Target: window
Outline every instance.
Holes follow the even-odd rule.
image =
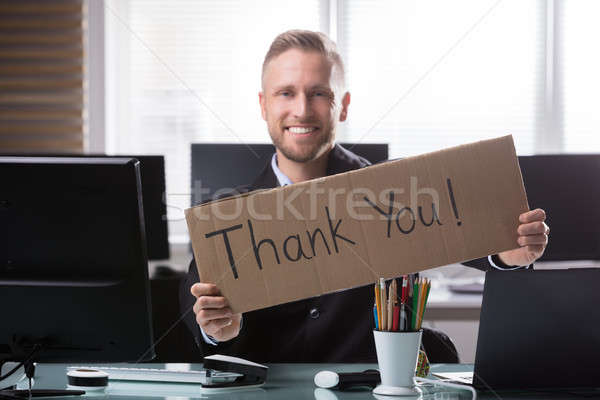
[[[159,0],[106,1],[105,17],[107,26],[107,152],[114,153],[164,154],[166,158],[167,176],[167,198],[170,235],[176,240],[187,240],[187,231],[182,210],[190,206],[190,143],[197,142],[261,143],[270,140],[260,113],[258,99],[262,61],[270,43],[277,34],[291,27],[322,31],[326,20],[321,2],[317,0],[307,1],[280,0],[251,2],[241,0],[189,1],[166,2]]]
[[[106,150],[110,153],[166,154],[170,231],[174,239],[188,240],[182,210],[190,204],[190,142],[269,142],[269,137],[259,112],[260,68],[269,44],[276,34],[295,27],[326,32],[337,41],[348,71],[348,83],[352,96],[348,121],[341,125],[337,139],[348,142],[390,142],[390,157],[409,156],[457,144],[513,133],[519,154],[543,152],[600,151],[600,118],[595,111],[600,85],[600,59],[589,44],[600,32],[596,21],[600,15],[600,6],[593,0],[570,1],[542,0],[457,0],[450,2],[439,0],[342,0],[280,1],[205,0],[199,1],[105,0],[107,109]]]
[[[544,61],[543,1],[483,1],[461,0],[448,2],[433,0],[405,1],[382,1],[356,0],[343,3],[341,17],[341,43],[349,71],[349,84],[352,94],[352,104],[344,140],[349,142],[360,141],[390,142],[390,157],[414,155],[450,146],[513,133],[518,150],[522,153],[534,152],[536,125],[543,113]]]
[[[600,16],[600,2],[592,0],[582,0],[578,1],[556,1],[558,68],[560,73],[557,85],[557,95],[560,102],[557,115],[561,117],[562,129],[564,133],[563,149],[567,152],[600,152],[600,114],[598,110],[600,106],[600,53],[593,50],[593,44],[600,36],[600,26],[597,21]]]

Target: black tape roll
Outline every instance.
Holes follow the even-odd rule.
[[[89,369],[79,369],[73,370],[67,372],[68,383],[70,386],[79,387],[90,387],[99,388],[108,386],[108,374],[102,371]]]

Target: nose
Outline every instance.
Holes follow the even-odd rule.
[[[295,97],[293,105],[293,113],[295,118],[302,119],[308,116],[311,114],[310,100],[303,92]]]

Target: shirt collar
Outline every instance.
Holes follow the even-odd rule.
[[[293,184],[293,183],[288,176],[287,176],[278,168],[277,163],[277,155],[275,152],[272,157],[271,164],[272,169],[277,179],[280,186],[285,186]]]

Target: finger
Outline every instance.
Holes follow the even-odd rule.
[[[192,294],[196,297],[205,296],[216,296],[220,295],[220,291],[216,285],[209,283],[196,283],[192,285],[190,290]]]
[[[196,301],[193,308],[196,315],[200,310],[205,309],[222,309],[228,306],[228,301],[224,297],[206,296],[200,296]]]
[[[546,218],[546,214],[544,210],[539,208],[523,213],[519,216],[519,221],[522,223],[528,223],[536,221],[544,221]]]
[[[227,309],[207,310],[200,310],[197,315],[197,317],[199,320],[208,322],[209,321],[227,318],[231,319],[232,313],[230,309],[226,308]]]
[[[540,221],[535,221],[537,222],[533,222],[519,225],[518,230],[518,234],[522,236],[530,235],[543,234],[548,235],[549,231],[549,227],[544,222]]]
[[[536,245],[540,245],[544,246],[548,243],[548,239],[547,235],[543,234],[541,235],[520,236],[518,239],[518,244],[523,247],[523,246]]]
[[[232,318],[221,318],[223,319],[218,319],[200,323],[199,324],[205,333],[212,336],[218,333],[222,329],[232,324]]]

